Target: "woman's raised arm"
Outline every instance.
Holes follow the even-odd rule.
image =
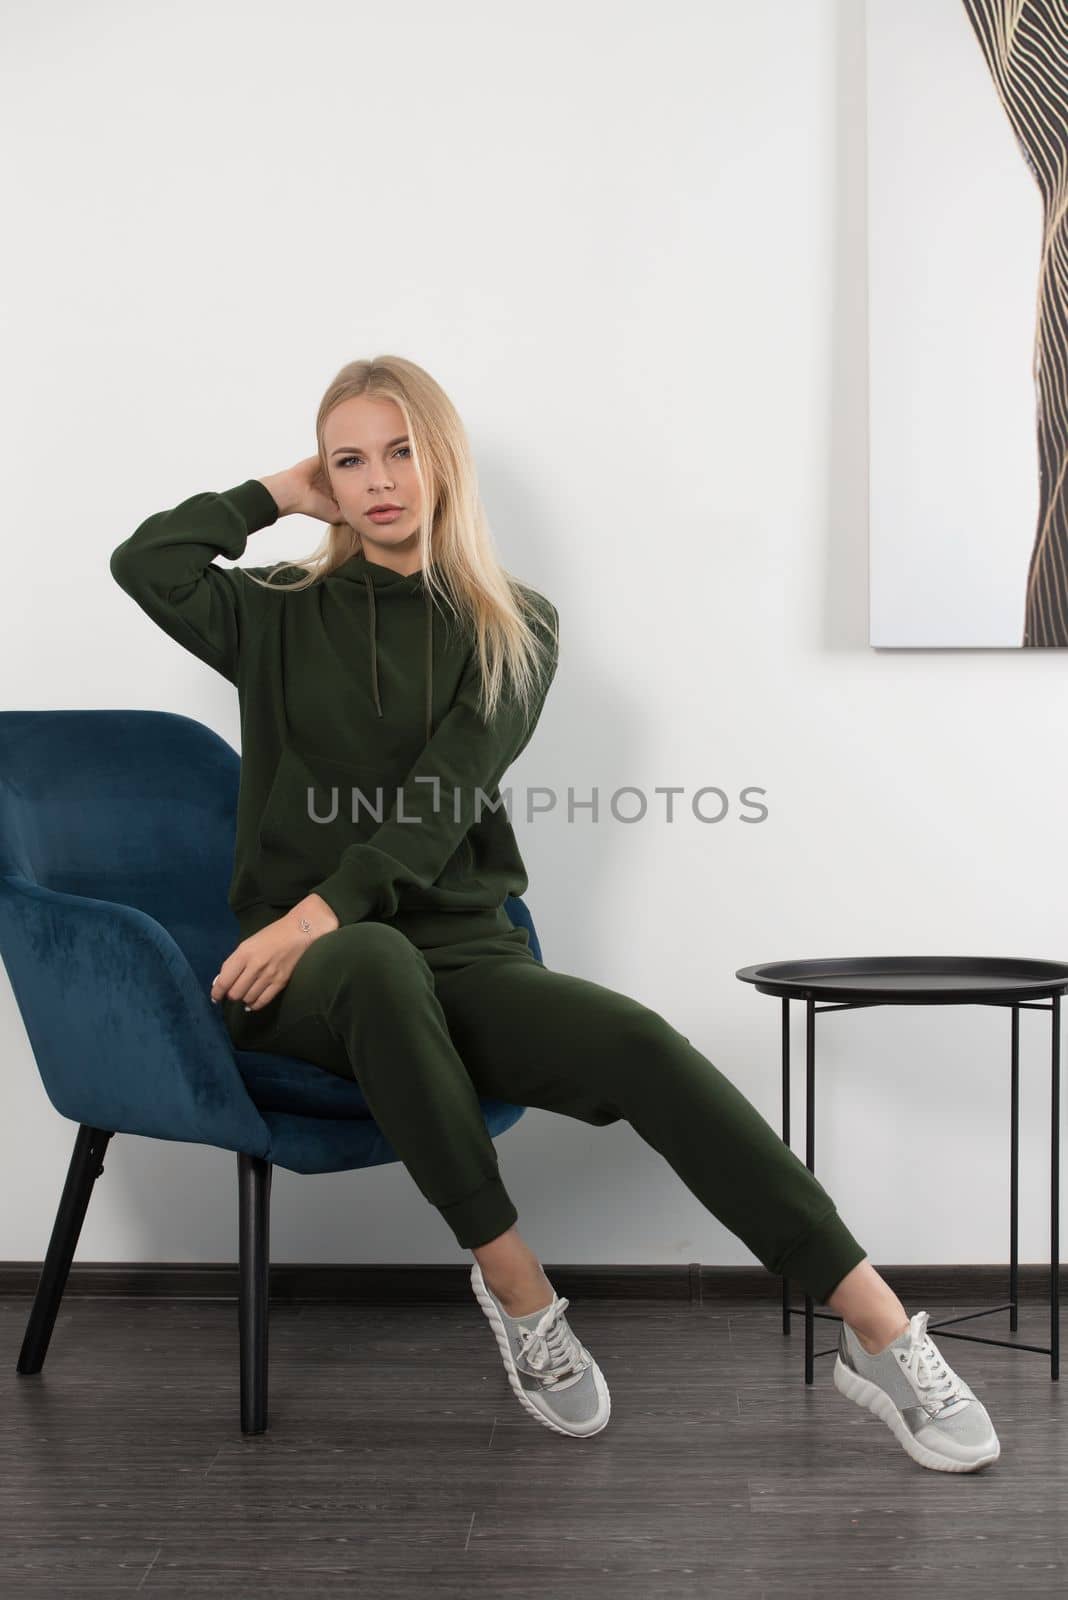
[[[243,569],[228,569],[213,564],[219,554],[236,561],[244,552],[249,536],[286,515],[299,513],[330,522],[341,521],[341,513],[325,482],[317,454],[262,479],[253,478],[221,493],[199,492],[173,508],[151,515],[111,553],[110,570],[116,581],[159,626],[185,648],[235,684],[243,628],[248,622],[248,608],[257,604],[264,591],[244,579]],[[270,567],[249,569],[263,577]]]
[[[256,586],[247,584],[240,569],[226,569],[213,563],[218,554],[236,560],[244,551],[250,534],[277,521],[281,507],[262,481],[253,478],[222,493],[204,492],[193,495],[175,507],[149,516],[110,556],[110,572],[119,585],[168,635],[235,685],[248,590]]]

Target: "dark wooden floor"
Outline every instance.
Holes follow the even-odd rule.
[[[570,1321],[601,1363],[613,1395],[611,1423],[590,1441],[560,1437],[528,1417],[511,1394],[490,1328],[476,1303],[388,1307],[273,1304],[271,1315],[270,1429],[246,1438],[239,1428],[236,1311],[233,1301],[65,1299],[42,1374],[22,1378],[14,1371],[29,1300],[0,1299],[5,1364],[0,1435],[0,1592],[6,1600],[58,1594],[214,1597],[367,1595],[392,1600],[475,1596],[628,1600],[772,1598],[1065,1595],[1068,1591],[1068,1465],[1064,1381],[1050,1382],[1048,1358],[945,1339],[942,1352],[988,1405],[1003,1443],[1000,1461],[979,1474],[951,1476],[919,1468],[878,1420],[840,1396],[831,1383],[832,1356],[817,1359],[813,1387],[803,1385],[803,1319],[783,1338],[777,1303],[703,1306],[573,1300]],[[1022,1307],[1019,1339],[1048,1343],[1048,1313],[1040,1303]],[[970,1323],[970,1331],[1008,1337],[1005,1314]],[[817,1351],[834,1342],[837,1324],[817,1320]],[[932,1318],[971,1308],[928,1305]]]

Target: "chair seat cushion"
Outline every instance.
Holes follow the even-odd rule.
[[[234,1056],[249,1094],[260,1109],[308,1116],[369,1118],[371,1113],[362,1091],[355,1079],[344,1078],[328,1069],[303,1059],[280,1054],[234,1049]]]

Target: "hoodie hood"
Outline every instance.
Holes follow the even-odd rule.
[[[340,581],[362,584],[365,588],[368,610],[368,630],[370,642],[369,663],[371,690],[378,718],[385,716],[379,691],[376,613],[376,593],[391,589],[399,595],[422,596],[426,615],[425,652],[425,729],[428,742],[432,732],[433,675],[433,603],[421,569],[411,574],[400,574],[357,553],[340,565],[330,576]]]

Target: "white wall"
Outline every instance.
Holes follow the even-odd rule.
[[[931,952],[1061,957],[1062,670],[1057,652],[873,651],[867,642],[864,29],[857,0],[543,4],[534,13],[481,0],[389,8],[356,3],[75,6],[8,12],[3,114],[21,163],[9,179],[8,358],[3,421],[9,450],[3,663],[10,706],[164,707],[196,716],[239,744],[235,691],[152,626],[110,579],[109,552],[145,516],[194,492],[277,470],[312,450],[314,407],[334,370],[353,356],[397,350],[433,371],[467,418],[503,560],[559,604],[562,664],[539,731],[511,782],[602,794],[602,819],[518,821],[546,961],[655,1005],[779,1125],[779,1004],[735,980],[738,966],[786,957]],[[818,1174],[876,1263],[1008,1260],[1008,1014],[967,1007],[837,1012],[820,1021]],[[535,1109],[499,1141],[501,1164],[529,1241],[548,1262],[753,1264],[754,1259],[625,1123],[601,1130]],[[214,1148],[116,1138],[82,1233],[78,1259],[217,1261],[237,1258],[235,1157]],[[275,1260],[449,1262],[467,1259],[401,1166],[344,1176],[275,1175],[271,1251]],[[75,1130],[47,1102],[9,987],[2,981],[4,1163],[0,1258],[43,1256]],[[1023,1012],[1021,1259],[1048,1253],[1048,1023]],[[613,822],[606,801],[619,784],[766,788],[766,823]],[[256,538],[256,562],[310,551],[319,527],[290,518]],[[802,1015],[796,1007],[795,1148],[803,1153]]]

